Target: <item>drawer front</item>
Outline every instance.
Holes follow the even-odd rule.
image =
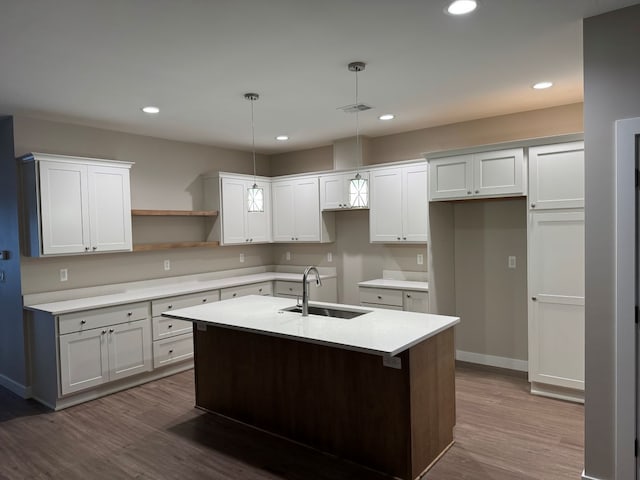
[[[215,290],[194,294],[184,295],[155,300],[152,301],[152,317],[160,316],[162,312],[199,305],[203,303],[214,302],[220,300],[220,294],[219,290]]]
[[[272,295],[273,293],[272,282],[261,282],[263,283],[258,283],[222,289],[220,297],[223,300],[240,297],[248,295]]]
[[[153,341],[165,338],[172,337],[192,332],[192,322],[183,320],[174,319],[163,317],[153,317]]]
[[[361,303],[369,303],[373,304],[397,306],[402,307],[403,303],[403,298],[402,291],[398,290],[374,288],[360,287],[360,299]]]
[[[294,296],[302,296],[302,282],[275,281],[275,294],[279,296],[281,295]]]
[[[403,291],[403,310],[406,311],[421,313],[429,313],[429,299],[428,292],[418,291]]]
[[[404,307],[398,306],[389,305],[375,304],[371,303],[361,302],[361,307],[375,308],[391,310],[402,311]]]
[[[192,333],[182,335],[153,342],[153,367],[158,368],[166,365],[188,360],[193,358],[193,340]]]
[[[130,304],[72,313],[59,316],[59,334],[64,334],[108,326],[131,321],[145,319],[149,317],[149,302],[139,302],[141,303]]]

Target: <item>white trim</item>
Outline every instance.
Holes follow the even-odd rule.
[[[588,476],[586,475],[584,469],[581,476],[581,479],[584,480],[601,480],[595,477]]]
[[[580,390],[575,390],[568,388],[562,387],[536,382],[531,382],[531,386],[530,390],[531,394],[536,395],[584,404],[584,391]]]
[[[461,361],[496,367],[519,371],[526,372],[528,371],[528,362],[524,360],[496,356],[471,352],[456,350],[456,359]]]
[[[636,136],[640,134],[640,118],[619,120],[615,122],[615,238],[615,337],[614,397],[615,401],[614,424],[614,465],[617,479],[635,478],[636,462],[634,450],[635,431],[637,423],[636,406],[636,329],[634,321],[636,288],[636,244],[635,231],[637,219],[635,200]]]
[[[15,381],[4,375],[0,375],[0,386],[5,388],[24,399],[31,398],[32,394],[31,388],[23,385]]]

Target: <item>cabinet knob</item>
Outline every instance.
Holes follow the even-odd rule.
[[[97,249],[96,245],[95,247],[94,245],[92,248],[93,251],[96,251]]]
[[[251,237],[250,242],[253,242],[253,239]]]
[[[249,239],[245,239],[245,242],[249,242]]]
[[[172,309],[173,307],[173,306],[171,303],[169,306],[168,304],[168,309]]]
[[[531,203],[531,206],[530,204],[531,208],[535,208],[536,207],[535,203]]]
[[[473,193],[471,191],[467,191],[467,194],[471,195],[469,194]]]
[[[289,287],[289,291],[293,291],[293,288],[291,287]]]
[[[127,316],[130,317],[132,316],[132,312],[127,312]]]
[[[257,290],[261,293],[263,290],[263,288],[259,288],[259,290]]]
[[[174,353],[173,352],[173,349],[171,349],[167,352],[170,354]]]
[[[475,190],[475,194],[479,194],[481,192],[479,190]]]
[[[88,251],[89,249],[89,247],[85,247],[85,251]]]
[[[402,238],[398,236],[397,239],[398,240],[400,240]]]
[[[206,303],[207,302],[207,298],[205,298],[201,300],[203,301],[201,302]]]
[[[233,293],[232,297],[236,297],[237,295],[237,293]]]
[[[407,298],[411,298],[411,295],[409,294],[406,295]]]
[[[295,238],[293,237],[291,237],[291,240],[295,240]]]
[[[537,297],[533,296],[535,297],[531,297],[532,302],[533,301],[537,301]]]
[[[82,325],[86,324],[86,320],[82,320],[80,321],[81,325]]]
[[[106,334],[106,330],[102,330],[101,333],[102,335]]]
[[[172,328],[173,326],[174,325],[170,324],[169,323],[168,328]]]
[[[403,237],[403,240],[407,240],[407,237]]]
[[[379,294],[377,297],[378,299],[382,299],[382,298]]]
[[[109,330],[109,333],[113,333],[114,331],[113,327],[112,329],[111,327]]]

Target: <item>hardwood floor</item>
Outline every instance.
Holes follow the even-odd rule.
[[[23,401],[0,387],[0,480],[35,479],[153,479],[340,480],[384,480],[388,477],[358,466],[193,408],[194,402],[193,372],[189,371],[58,412],[52,412],[32,401]],[[583,467],[583,406],[529,395],[525,376],[459,363],[456,374],[457,402],[456,443],[424,478],[428,480],[501,479],[578,479]]]

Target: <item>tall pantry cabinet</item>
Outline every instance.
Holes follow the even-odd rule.
[[[529,148],[528,249],[529,379],[533,393],[580,401],[584,387],[584,142],[571,142],[562,144],[538,146]]]

